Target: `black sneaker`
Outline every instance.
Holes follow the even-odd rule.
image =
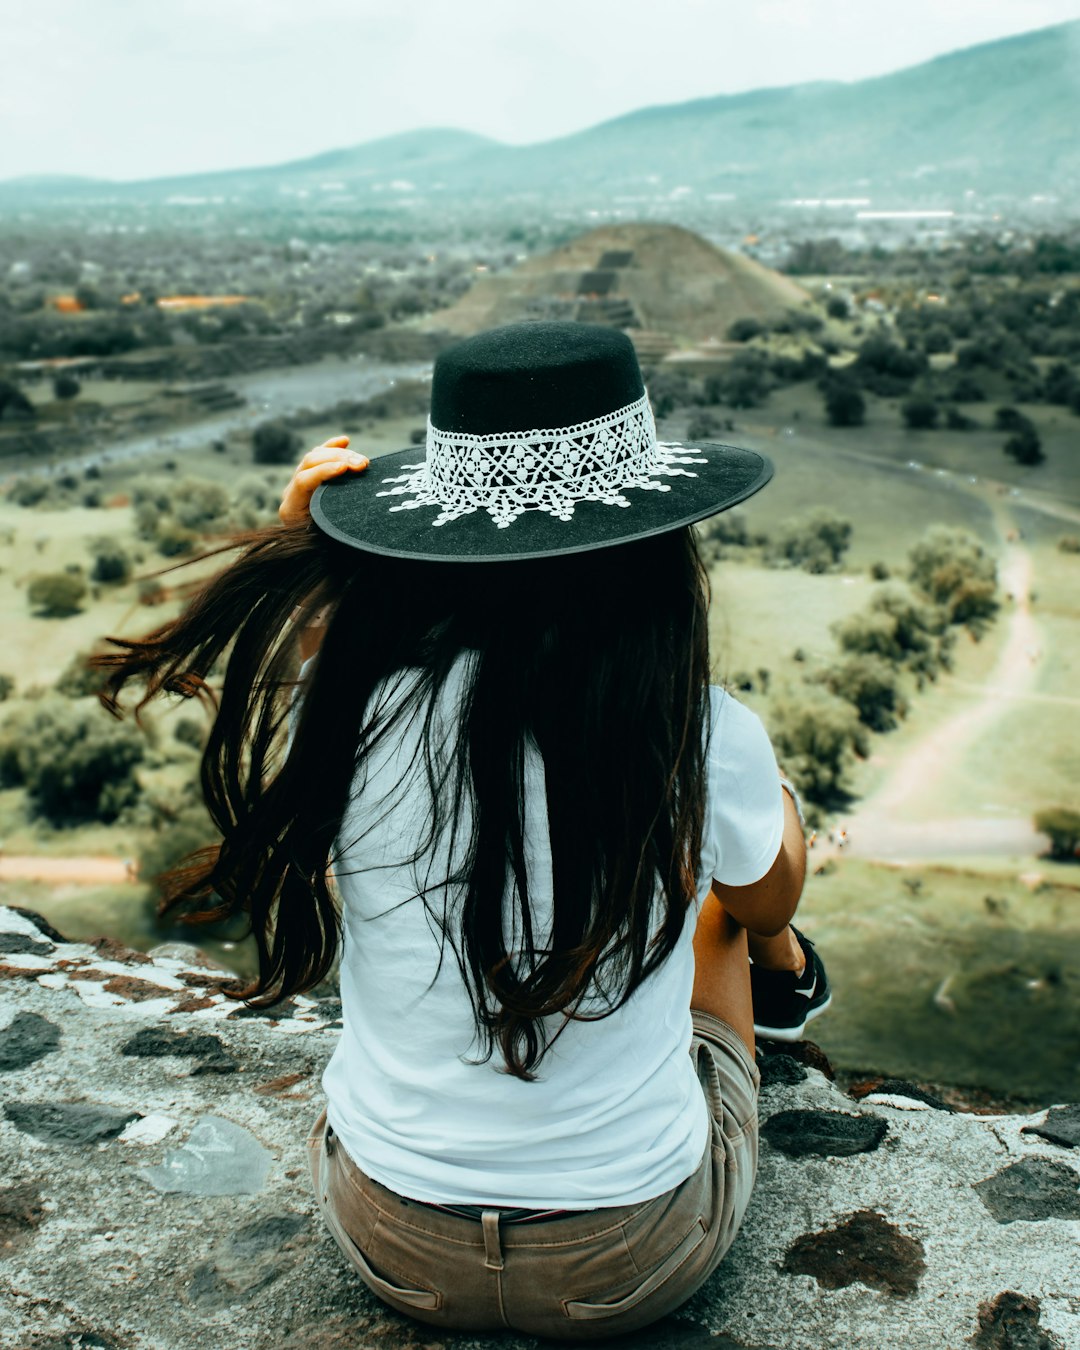
[[[831,992],[825,968],[811,941],[792,926],[793,931],[806,956],[806,968],[798,978],[793,972],[768,970],[751,963],[751,981],[755,1035],[767,1039],[793,1041],[801,1039],[807,1022],[824,1012],[831,1003]]]

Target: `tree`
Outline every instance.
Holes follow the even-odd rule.
[[[819,677],[821,683],[832,693],[854,707],[860,722],[870,730],[881,733],[893,730],[907,713],[907,703],[902,694],[897,668],[881,657],[870,653],[851,656],[823,672]]]
[[[1055,859],[1066,861],[1076,861],[1080,856],[1080,812],[1062,807],[1057,807],[1038,811],[1033,818],[1036,830],[1050,837],[1050,856]]]
[[[139,787],[133,771],[144,755],[143,738],[133,726],[109,720],[100,709],[91,710],[62,699],[48,697],[25,706],[0,725],[0,784],[24,787],[34,810],[57,828],[92,820],[111,822],[136,799]]]
[[[850,317],[850,308],[847,299],[841,296],[831,296],[826,303],[826,313],[832,319],[845,320]]]
[[[843,805],[849,798],[847,778],[856,758],[864,758],[868,752],[866,734],[852,706],[819,687],[804,685],[798,695],[776,698],[770,709],[768,731],[781,763],[808,801],[826,807]]]
[[[805,517],[785,521],[771,548],[771,560],[799,566],[811,573],[818,574],[823,573],[838,565],[849,546],[852,533],[852,523],[825,508],[821,508]]]
[[[291,464],[296,460],[302,443],[298,434],[279,422],[265,422],[256,427],[253,436],[253,461],[262,464]]]
[[[80,611],[82,602],[88,593],[87,583],[82,574],[63,572],[40,575],[31,581],[27,590],[29,603],[44,617],[68,617]]]
[[[847,380],[832,379],[825,382],[823,390],[826,414],[830,425],[841,427],[862,425],[865,419],[866,404],[863,395],[855,385]]]
[[[53,378],[53,390],[55,398],[59,400],[68,400],[76,398],[81,390],[80,382],[71,372],[60,372]]]
[[[996,562],[973,534],[961,529],[937,526],[927,531],[909,552],[909,581],[945,611],[949,623],[965,625],[978,632],[996,615],[998,608]]]
[[[941,409],[934,399],[925,395],[914,395],[903,403],[901,407],[902,417],[909,430],[928,430],[937,426]]]

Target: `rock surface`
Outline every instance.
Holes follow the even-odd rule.
[[[216,975],[194,951],[174,944],[145,956],[109,943],[69,943],[27,912],[0,906],[0,1347],[5,1350],[194,1350],[234,1344],[249,1350],[542,1350],[532,1337],[449,1334],[390,1313],[360,1284],[321,1220],[309,1180],[304,1140],[323,1104],[319,1078],[337,1039],[341,1009],[336,1000],[297,997],[285,1008],[253,1017],[218,991]],[[760,1175],[743,1228],[718,1272],[674,1316],[611,1345],[636,1350],[878,1350],[1057,1350],[1080,1345],[1080,1201],[1072,1106],[1020,1117],[942,1111],[893,1081],[857,1101],[825,1076],[819,1051],[784,1046],[784,1061],[763,1076]],[[212,1164],[242,1182],[231,1195],[159,1190],[145,1176],[200,1147],[197,1127],[208,1118],[230,1123],[230,1146]]]

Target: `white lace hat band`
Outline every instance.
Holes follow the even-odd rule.
[[[569,522],[578,503],[593,501],[626,508],[633,504],[622,490],[633,487],[669,491],[665,476],[695,474],[679,466],[705,462],[701,456],[686,452],[684,447],[658,444],[648,394],[604,416],[564,427],[475,435],[438,429],[428,420],[425,462],[402,466],[410,472],[380,479],[385,486],[376,496],[407,498],[389,507],[392,512],[434,505],[440,510],[431,523],[436,528],[477,510],[485,510],[498,528],[507,528],[526,511],[542,511],[557,519]]]

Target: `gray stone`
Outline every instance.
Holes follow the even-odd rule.
[[[18,1013],[10,1024],[0,1032],[0,1071],[10,1071],[22,1069],[56,1050],[60,1042],[60,1031],[52,1022],[36,1013]]]
[[[907,1080],[886,1078],[874,1089],[874,1093],[905,1097],[922,1102],[934,1109],[952,1113],[956,1109],[936,1095]]]
[[[837,1227],[801,1237],[788,1249],[781,1269],[788,1273],[811,1275],[825,1288],[835,1289],[858,1283],[896,1295],[912,1295],[917,1291],[919,1282],[926,1269],[924,1248],[920,1240],[907,1236],[878,1212],[863,1210],[854,1213]]]
[[[1040,1301],[1011,1291],[1004,1291],[993,1300],[980,1304],[977,1330],[968,1340],[975,1350],[1066,1350],[1064,1341],[1054,1334],[1040,1327]]]
[[[1080,1220],[1080,1174],[1065,1163],[1041,1157],[1028,1157],[975,1184],[974,1188],[986,1207],[999,1223],[1019,1221],[1037,1221],[1053,1218]]]
[[[38,1102],[34,1103],[9,1103],[4,1106],[5,1115],[19,1130],[45,1142],[73,1146],[82,1146],[114,1138],[132,1121],[140,1118],[140,1112],[119,1110],[109,1107],[84,1104]]]
[[[219,1037],[212,1035],[193,1035],[156,1027],[148,1027],[141,1030],[121,1047],[120,1053],[127,1056],[144,1057],[156,1057],[169,1055],[205,1057],[212,1059],[227,1056],[225,1048]]]
[[[0,954],[17,954],[50,955],[55,949],[54,945],[50,943],[39,942],[25,934],[0,931]]]
[[[761,1088],[764,1089],[778,1084],[791,1086],[805,1081],[808,1077],[807,1070],[792,1056],[779,1053],[760,1057],[758,1067],[761,1078]]]
[[[1070,1148],[1080,1146],[1080,1104],[1068,1104],[1051,1108],[1043,1124],[1024,1126],[1021,1132],[1040,1136],[1053,1143]]]
[[[868,1115],[850,1115],[839,1112],[797,1109],[774,1113],[760,1128],[760,1133],[774,1147],[791,1157],[812,1156],[847,1156],[876,1150],[887,1132],[888,1123],[879,1117]]]

